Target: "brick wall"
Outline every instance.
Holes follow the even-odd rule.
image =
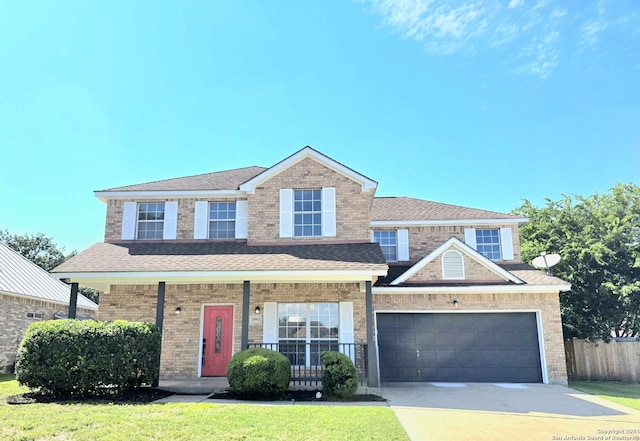
[[[517,225],[504,225],[497,224],[493,225],[469,225],[463,226],[445,225],[402,227],[408,229],[409,233],[409,251],[411,263],[415,263],[437,248],[450,238],[455,237],[464,242],[464,232],[465,228],[492,229],[508,227],[512,228],[512,235],[514,255],[514,260],[505,262],[515,263],[520,262],[520,245]],[[388,230],[392,228],[375,227],[374,230]]]
[[[464,270],[465,280],[474,281],[493,281],[502,282],[503,280],[497,275],[473,259],[463,255],[464,263]],[[432,281],[443,280],[442,263],[442,256],[439,256],[420,270],[414,275],[408,279],[409,282]]]
[[[403,311],[407,312],[420,311],[473,311],[540,310],[541,314],[542,330],[549,382],[567,385],[567,377],[558,294],[542,293],[513,294],[507,293],[468,294],[374,294],[374,311]],[[458,308],[453,307],[453,300],[458,300]]]
[[[24,298],[0,294],[0,323],[2,323],[2,332],[0,332],[0,365],[4,365],[4,371],[7,372],[11,370],[15,364],[16,352],[28,326],[37,321],[54,319],[54,313],[65,313],[69,310],[67,306],[41,301],[36,299]],[[95,317],[95,311],[78,308],[77,313],[78,315]],[[42,314],[42,319],[26,317],[28,313]]]
[[[328,239],[333,240],[369,240],[369,224],[370,210],[373,198],[373,190],[363,191],[361,185],[342,175],[324,166],[312,158],[307,158],[271,178],[256,189],[255,194],[248,195],[249,219],[249,242],[291,242],[302,239],[290,238],[280,238],[279,220],[280,202],[280,189],[318,189],[331,186],[336,188],[336,237],[328,238],[317,238],[316,240]],[[301,240],[309,241],[309,237]]]
[[[234,354],[241,349],[242,308],[243,284],[203,284],[173,285],[167,284],[165,291],[165,305],[163,329],[163,352],[161,362],[161,378],[197,378],[198,370],[202,306],[206,304],[234,304]],[[360,290],[359,284],[339,284],[251,284],[251,293],[250,314],[259,305],[262,309],[265,302],[295,303],[316,302],[354,302],[354,322],[356,342],[366,342],[366,327],[364,309],[364,294]],[[155,323],[157,294],[157,285],[112,285],[110,291],[102,294],[99,319],[104,320],[122,319]],[[249,342],[262,342],[262,323],[249,323]],[[176,315],[175,310],[179,305],[182,314]]]

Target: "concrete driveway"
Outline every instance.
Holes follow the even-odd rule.
[[[424,384],[409,383],[405,384],[384,384],[379,393],[386,398],[412,440],[597,440],[613,440],[640,441],[640,412],[563,386],[536,384],[484,384],[432,383]]]

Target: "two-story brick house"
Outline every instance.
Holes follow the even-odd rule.
[[[466,381],[567,383],[558,294],[570,285],[521,263],[517,227],[528,220],[515,216],[409,198],[374,197],[378,183],[307,146],[270,168],[252,167],[97,191],[96,196],[107,204],[105,241],[90,247],[54,270],[57,277],[102,290],[99,318],[138,320],[162,323],[163,331],[161,374],[162,379],[224,376],[230,356],[249,345],[266,345],[287,354],[294,365],[310,368],[318,364],[318,353],[329,348],[347,353],[361,366],[367,364],[369,386],[389,381]]]

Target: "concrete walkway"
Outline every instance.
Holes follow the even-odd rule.
[[[605,439],[616,440],[615,436],[629,436],[628,440],[640,440],[640,412],[563,386],[535,384],[520,385],[516,384],[435,384],[418,385],[414,384],[383,386],[380,393],[388,402],[412,440],[520,440]]]
[[[201,402],[231,405],[241,403],[261,405],[390,406],[413,441],[434,440],[475,440],[585,440],[590,439],[640,441],[640,412],[563,386],[536,384],[427,383],[385,384],[382,388],[363,391],[384,397],[388,402],[358,402],[354,403],[312,402],[209,400],[208,395],[228,388],[227,378],[209,378],[196,380],[166,380],[160,382],[160,389],[173,391],[178,394],[156,401],[156,403],[172,403],[177,402],[194,403]]]

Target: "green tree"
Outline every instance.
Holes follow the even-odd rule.
[[[52,238],[46,236],[42,233],[38,233],[34,235],[20,235],[12,234],[6,230],[0,230],[0,243],[3,243],[29,260],[47,271],[51,270],[77,254],[76,251],[65,253],[65,249],[55,244]],[[99,296],[99,291],[85,287],[80,287],[78,292],[98,304]]]
[[[577,196],[565,196],[563,200],[553,201],[547,198],[545,207],[536,207],[527,200],[512,213],[529,218],[529,223],[520,229],[522,260],[528,263],[542,252],[561,254],[563,260],[553,268],[553,274],[573,284],[571,291],[560,295],[564,337],[610,340],[611,336],[626,337],[640,337],[640,188],[632,183],[618,184],[605,195]]]
[[[46,236],[42,233],[38,233],[34,235],[21,235],[11,234],[6,230],[0,230],[0,242],[19,253],[29,260],[47,271],[51,270],[76,254],[75,251],[65,255],[64,247],[60,247],[54,243],[52,239]]]

